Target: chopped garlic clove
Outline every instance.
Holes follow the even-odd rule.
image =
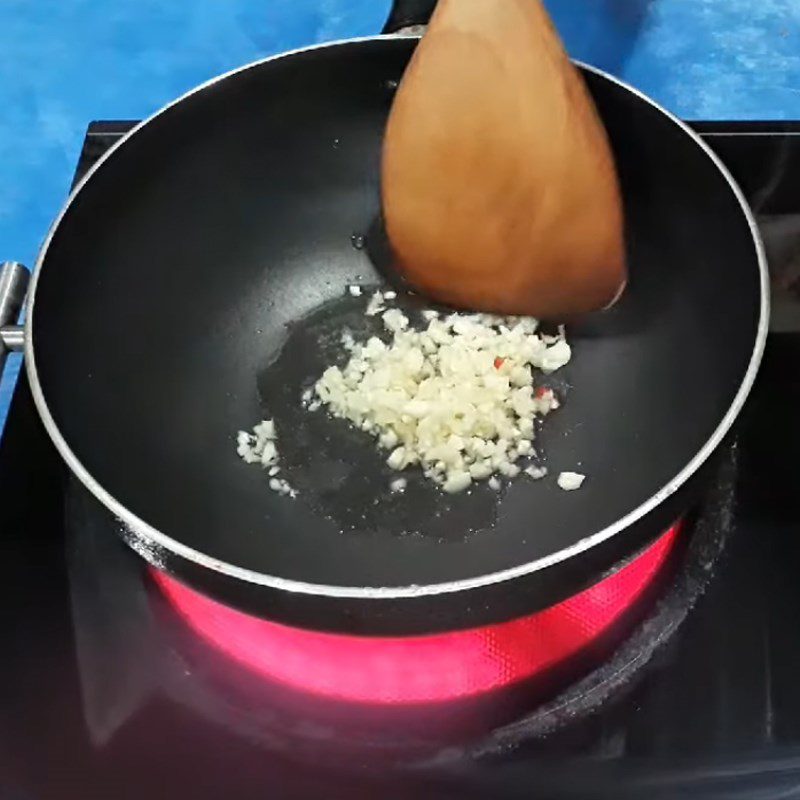
[[[389,452],[386,464],[397,471],[419,462],[423,474],[449,492],[463,491],[473,480],[491,479],[497,473],[513,478],[522,470],[515,462],[520,458],[533,456],[534,415],[544,415],[557,405],[551,389],[545,399],[533,393],[533,370],[553,371],[568,361],[572,353],[563,338],[546,343],[537,331],[537,320],[482,314],[451,313],[444,316],[429,308],[422,312],[426,328],[415,329],[401,310],[384,306],[396,296],[394,291],[375,292],[367,303],[366,316],[379,314],[390,341],[374,337],[362,344],[349,337],[344,348],[351,354],[347,365],[327,368],[314,387],[315,398],[306,404],[309,409],[324,403],[332,416],[343,418],[375,437],[379,446]]]
[[[546,467],[532,465],[524,469],[525,473],[534,480],[539,480],[545,477],[549,473]]]
[[[566,471],[560,473],[558,477],[557,482],[560,488],[566,491],[573,491],[579,489],[582,485],[586,476],[582,474],[573,472]]]
[[[463,472],[452,472],[445,481],[442,487],[445,492],[452,493],[458,493],[466,489],[471,484],[472,480],[470,474],[462,471]]]

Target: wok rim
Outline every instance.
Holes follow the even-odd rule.
[[[572,61],[580,68],[624,89],[662,114],[690,138],[711,161],[727,182],[750,228],[759,272],[760,302],[758,326],[751,356],[742,380],[730,406],[708,439],[681,470],[644,502],[609,525],[565,548],[525,563],[473,577],[431,584],[396,586],[347,586],[312,583],[263,573],[223,561],[172,538],[140,518],[108,492],[80,461],[67,443],[51,413],[39,379],[33,335],[37,289],[50,244],[75,199],[92,178],[112,156],[146,126],[184,100],[232,76],[274,61],[313,51],[383,41],[420,39],[415,35],[377,35],[331,41],[294,49],[250,62],[205,81],[162,107],[149,117],[135,125],[105,152],[73,189],[48,231],[36,259],[27,299],[24,350],[25,367],[35,405],[47,432],[64,461],[81,482],[123,525],[123,536],[131,547],[156,568],[165,569],[169,553],[229,578],[284,592],[333,598],[389,600],[447,594],[476,589],[516,579],[552,567],[596,546],[621,533],[649,514],[691,479],[716,450],[736,420],[753,386],[765,349],[770,311],[769,278],[764,246],[753,214],[741,190],[721,160],[688,125],[637,89],[602,70],[578,61]]]

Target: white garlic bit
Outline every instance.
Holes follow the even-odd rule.
[[[259,463],[267,472],[270,479],[268,483],[269,488],[279,493],[293,498],[297,496],[297,491],[284,479],[275,477],[280,471],[276,429],[273,420],[264,420],[253,428],[252,434],[245,431],[239,431],[237,435],[237,453],[246,463],[253,464]]]
[[[579,489],[582,485],[586,476],[577,472],[564,471],[559,474],[557,481],[560,488],[566,491],[573,491]]]
[[[395,479],[391,481],[390,485],[390,489],[392,493],[400,493],[404,492],[407,486],[407,479],[401,477]]]

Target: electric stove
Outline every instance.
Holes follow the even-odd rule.
[[[376,642],[350,642],[311,635],[245,617],[149,572],[109,529],[95,502],[69,477],[40,425],[24,378],[17,387],[0,448],[0,531],[4,540],[0,605],[7,643],[0,658],[0,798],[29,798],[409,797],[414,795],[444,797],[800,797],[800,492],[800,299],[800,124],[698,123],[696,127],[732,170],[758,215],[771,263],[774,313],[764,364],[749,404],[719,458],[707,493],[676,528],[666,532],[644,553],[564,608],[512,623],[514,645],[506,629],[486,634],[507,678],[510,646],[526,675],[503,686],[467,680],[437,683],[455,674],[466,650],[424,650],[431,641],[388,642],[375,662]],[[130,123],[92,123],[77,170],[80,175],[130,127]],[[532,658],[532,642],[558,614],[572,625],[547,664]],[[476,641],[485,653],[487,637],[460,632],[459,647]],[[264,635],[270,642],[269,658],[251,643]],[[590,607],[602,622],[573,621]]]

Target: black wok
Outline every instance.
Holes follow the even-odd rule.
[[[359,633],[402,634],[468,627],[530,613],[580,589],[640,550],[690,505],[751,387],[765,340],[768,311],[766,268],[753,219],[727,171],[693,133],[641,95],[600,72],[583,68],[617,157],[627,216],[630,286],[613,311],[570,328],[574,361],[553,379],[566,395],[565,407],[549,418],[538,440],[552,474],[575,468],[589,476],[580,492],[563,493],[553,481],[518,480],[499,496],[484,485],[454,498],[413,477],[404,496],[389,494],[390,471],[369,436],[299,406],[300,393],[335,355],[331,342],[345,325],[363,325],[363,300],[347,296],[348,283],[381,284],[378,166],[382,132],[394,89],[415,46],[415,39],[378,37],[312,48],[250,65],[193,91],[134,130],[97,165],[73,194],[42,248],[29,295],[25,350],[28,377],[44,424],[70,468],[113,515],[123,538],[149,562],[228,604],[295,626]],[[268,490],[264,472],[244,463],[235,452],[235,434],[267,416],[276,418],[286,473],[301,494],[294,500]]]

